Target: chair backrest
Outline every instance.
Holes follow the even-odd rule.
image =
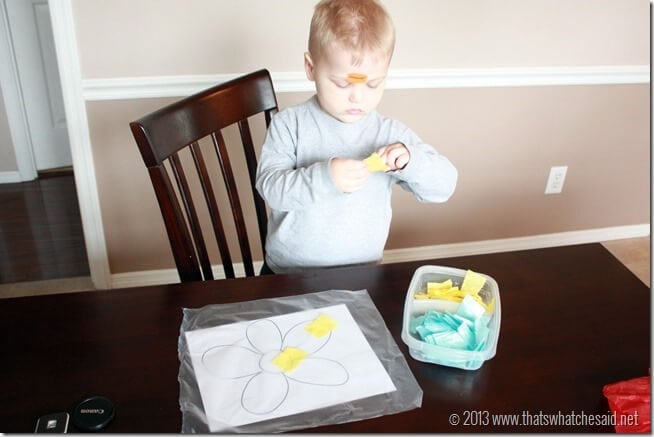
[[[235,278],[233,262],[220,213],[222,207],[216,199],[216,191],[210,177],[220,167],[237,235],[246,276],[255,276],[251,248],[245,223],[242,205],[232,167],[228,154],[235,152],[234,145],[227,146],[223,129],[238,124],[243,152],[247,166],[258,226],[261,249],[263,254],[267,227],[267,216],[264,202],[254,187],[257,163],[249,117],[263,113],[267,129],[273,114],[279,110],[271,78],[267,70],[261,70],[213,87],[173,103],[130,123],[130,127],[149,173],[164,221],[178,272],[182,282],[214,279],[207,245],[217,244],[226,278]],[[209,213],[213,238],[210,231],[203,232],[198,205]],[[211,139],[210,153],[216,154],[211,158],[199,140],[207,141]],[[216,159],[220,166],[208,164],[208,158]]]

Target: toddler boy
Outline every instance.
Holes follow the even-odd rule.
[[[312,268],[377,262],[381,260],[391,221],[391,196],[393,183],[415,194],[421,202],[445,202],[453,194],[458,172],[447,158],[439,154],[402,123],[375,112],[383,94],[387,74],[395,43],[395,31],[390,17],[376,0],[323,0],[316,5],[311,23],[308,50],[303,57],[308,80],[315,82],[316,94],[305,102],[282,111],[275,115],[267,132],[259,160],[256,188],[271,208],[266,245],[266,257],[262,273],[287,273]],[[386,165],[386,171],[371,172],[364,159],[375,151]]]

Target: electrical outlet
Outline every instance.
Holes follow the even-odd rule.
[[[563,188],[564,183],[567,171],[567,166],[555,166],[550,169],[550,171],[545,190],[545,194],[554,194],[561,193]]]

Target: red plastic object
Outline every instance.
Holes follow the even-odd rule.
[[[611,410],[615,416],[615,431],[618,433],[650,433],[650,418],[651,388],[650,376],[646,376],[605,385],[603,388],[603,394],[607,399]]]

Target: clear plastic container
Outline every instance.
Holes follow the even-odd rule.
[[[459,302],[435,299],[415,299],[414,294],[426,289],[428,282],[441,282],[451,279],[454,285],[460,286],[466,274],[466,270],[448,267],[426,265],[418,268],[414,273],[406,296],[401,337],[404,342],[409,348],[410,355],[416,360],[469,370],[475,370],[481,367],[485,361],[495,356],[500,329],[501,313],[499,290],[497,283],[493,278],[482,273],[476,272],[485,277],[486,281],[479,294],[486,305],[495,299],[494,308],[488,325],[489,329],[488,339],[484,348],[478,351],[470,351],[439,346],[426,343],[416,336],[411,334],[409,328],[411,319],[432,310],[443,312],[456,312]]]

